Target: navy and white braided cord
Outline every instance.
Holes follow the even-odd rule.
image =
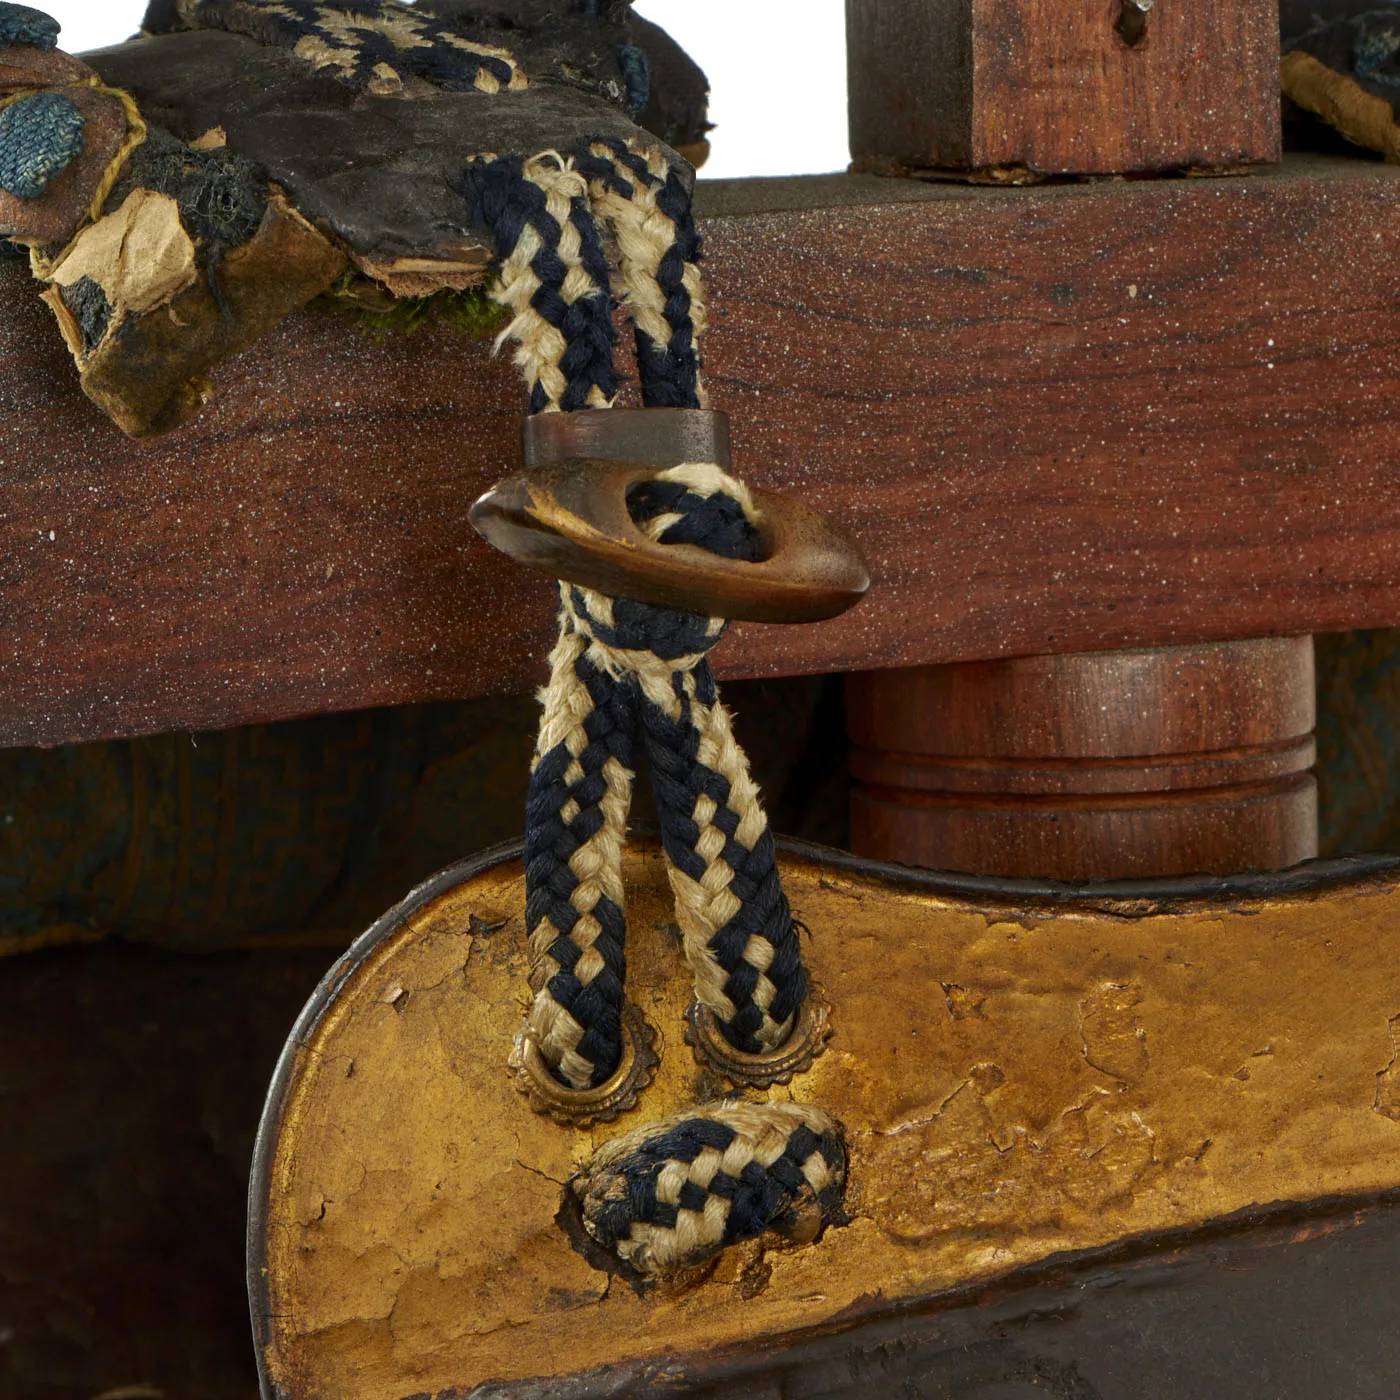
[[[631,792],[633,735],[640,726],[646,745],[685,952],[701,1000],[735,1048],[753,1054],[782,1045],[806,994],[806,976],[759,794],[718,693],[706,655],[723,634],[724,620],[619,598],[562,583],[561,618],[527,802],[526,874],[534,994],[529,1031],[555,1075],[576,1090],[601,1085],[621,1062],[626,966],[621,864]],[[605,221],[619,244],[622,298],[636,326],[643,401],[649,406],[700,407],[705,403],[696,338],[705,318],[697,237],[685,189],[658,153],[596,140],[576,155],[478,161],[464,172],[459,186],[498,243],[500,274],[495,296],[515,313],[508,329],[537,413],[609,406],[617,386],[612,369],[612,288],[593,214]],[[713,464],[684,464],[634,492],[628,506],[636,521],[662,543],[690,543],[730,558],[759,558],[755,513],[744,487]]]
[[[801,1238],[814,1238],[825,1225],[841,1221],[847,1157],[839,1125],[823,1110],[804,1104],[734,1102],[683,1111],[608,1141],[569,1183],[590,1238],[646,1277],[700,1264],[723,1247],[775,1230]]]

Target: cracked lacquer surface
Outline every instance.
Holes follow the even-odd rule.
[[[784,870],[796,912],[813,931],[808,961],[834,1007],[835,1039],[811,1071],[772,1093],[816,1101],[841,1117],[851,1138],[850,1222],[810,1247],[733,1250],[705,1279],[643,1298],[587,1265],[553,1224],[563,1180],[617,1125],[572,1132],[533,1115],[506,1075],[506,1055],[528,1001],[520,870],[510,863],[478,875],[418,911],[347,980],[301,1051],[272,1169],[267,1227],[272,1371],[291,1397],[386,1400],[486,1381],[564,1373],[666,1352],[692,1353],[845,1318],[1147,1232],[1199,1223],[1254,1205],[1400,1186],[1400,967],[1391,952],[1400,892],[1375,884],[1273,902],[1072,912],[980,908],[791,859]],[[659,855],[647,847],[629,855],[630,991],[660,1034],[662,1066],[638,1113],[656,1117],[718,1091],[680,1038],[687,987]]]

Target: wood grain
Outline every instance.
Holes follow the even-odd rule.
[[[846,1223],[807,1247],[735,1246],[700,1276],[640,1294],[578,1255],[556,1222],[566,1177],[607,1138],[726,1092],[726,1082],[697,1066],[679,1031],[691,984],[668,927],[673,901],[658,848],[633,842],[626,860],[629,996],[662,1036],[661,1068],[632,1115],[596,1129],[564,1129],[532,1112],[504,1070],[528,973],[519,847],[484,854],[434,879],[386,916],[335,965],[294,1029],[270,1093],[252,1179],[249,1262],[253,1317],[268,1392],[293,1400],[369,1400],[472,1391],[487,1380],[498,1397],[643,1394],[681,1358],[766,1349],[945,1299],[949,1290],[1015,1278],[1021,1269],[1278,1204],[1400,1188],[1400,1071],[1396,1049],[1400,980],[1392,939],[1400,898],[1393,870],[1339,885],[1306,868],[1285,879],[1219,882],[1213,898],[1193,897],[1185,880],[1163,899],[1145,883],[1061,894],[1053,906],[986,879],[972,898],[941,880],[811,849],[783,855],[783,884],[811,935],[803,954],[830,1003],[835,1036],[812,1068],[770,1093],[820,1105],[843,1122],[850,1162]]]
[[[852,751],[851,846],[860,855],[925,867],[1067,879],[1140,877],[1282,868],[1318,854],[1317,790],[1313,776],[1315,704],[1312,638],[1305,636],[1134,651],[1096,652],[861,673],[848,677],[847,692]]]
[[[869,668],[1376,626],[1400,622],[1400,366],[1394,308],[1400,298],[1396,236],[1400,170],[1357,162],[1300,157],[1248,181],[1158,181],[995,191],[861,177],[724,183],[701,192],[716,316],[706,345],[715,405],[731,412],[737,470],[761,486],[797,493],[852,531],[872,564],[871,595],[845,618],[801,628],[739,625],[715,653],[722,674],[750,676]],[[376,344],[333,316],[299,315],[220,370],[216,402],[177,434],[133,445],[81,398],[67,354],[21,265],[0,266],[0,740],[14,745],[208,727],[412,700],[526,691],[541,680],[552,624],[552,587],[489,551],[465,522],[473,498],[518,464],[522,395],[507,359],[441,331]]]
[[[848,74],[851,150],[864,165],[1042,174],[1104,173],[1230,166],[1277,161],[1280,151],[1277,6],[1267,0],[1221,5],[1159,3],[1148,11],[1137,43],[1123,37],[1123,0],[847,0]]]

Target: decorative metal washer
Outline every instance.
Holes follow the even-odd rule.
[[[789,1083],[795,1075],[806,1071],[825,1050],[827,1041],[833,1033],[827,1004],[817,988],[809,985],[808,993],[801,1006],[792,1032],[780,1047],[760,1054],[745,1053],[732,1046],[720,1031],[713,1012],[699,1001],[693,1001],[686,1013],[684,1034],[699,1064],[719,1071],[737,1086],[758,1087]]]
[[[638,1009],[629,1002],[622,1010],[622,1057],[615,1072],[600,1085],[578,1091],[562,1083],[551,1073],[527,1024],[518,1032],[508,1061],[517,1089],[528,1097],[532,1108],[564,1126],[582,1127],[597,1122],[611,1122],[635,1105],[642,1090],[651,1083],[660,1060],[655,1049],[656,1034]]]

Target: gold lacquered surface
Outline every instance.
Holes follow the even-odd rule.
[[[851,1223],[805,1249],[769,1250],[763,1269],[731,1250],[705,1280],[641,1298],[576,1255],[554,1223],[562,1181],[607,1136],[723,1090],[681,1037],[688,991],[657,851],[629,856],[630,994],[659,1032],[661,1068],[636,1109],[614,1124],[573,1131],[532,1113],[507,1074],[507,1054],[526,1005],[521,873],[514,863],[475,876],[410,917],[345,982],[299,1053],[271,1168],[267,1226],[269,1372],[290,1397],[384,1400],[496,1380],[566,1373],[663,1353],[692,1354],[856,1316],[1071,1252],[1264,1204],[1400,1185],[1400,960],[1395,955],[1400,893],[1384,882],[1264,902],[1074,912],[981,908],[789,858],[784,871],[795,912],[812,930],[809,963],[830,1004],[834,1037],[811,1069],[768,1094],[814,1101],[840,1116],[849,1134]]]

